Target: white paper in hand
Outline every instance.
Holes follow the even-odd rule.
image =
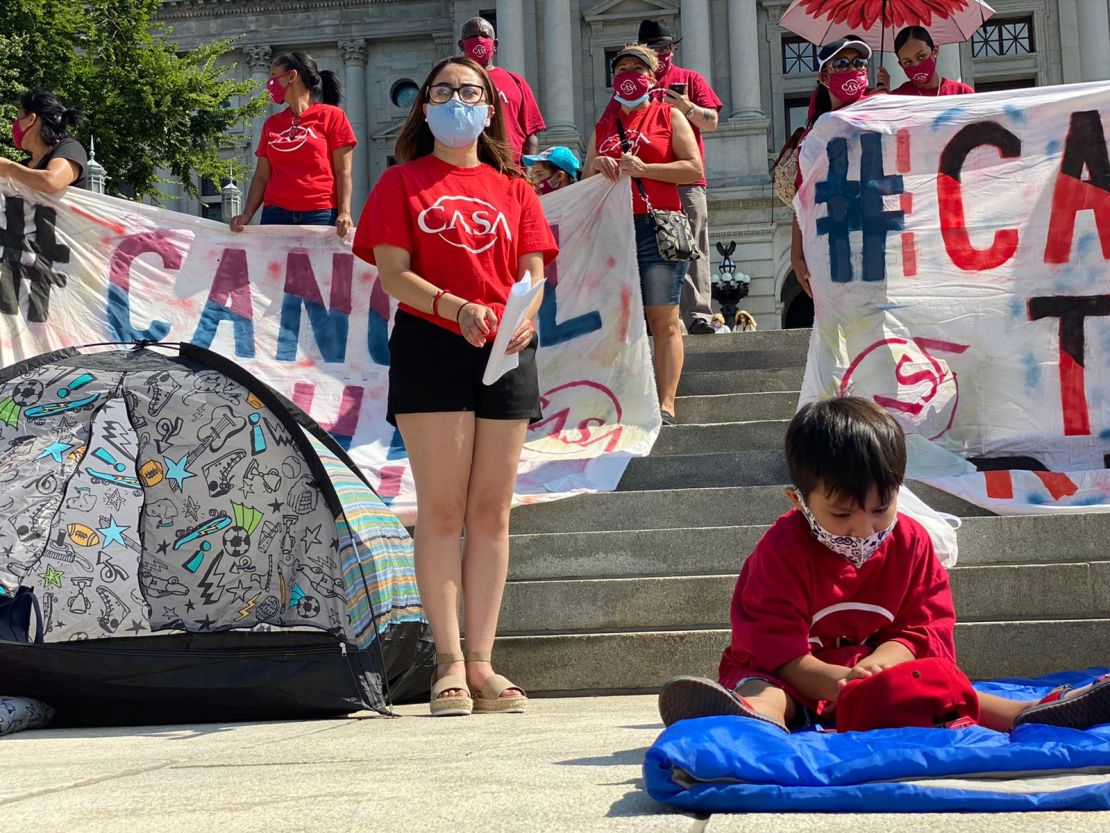
[[[532,285],[530,276],[526,274],[521,280],[514,285],[509,295],[482,381],[486,386],[491,385],[508,372],[518,367],[519,359],[517,354],[507,355],[506,351],[512,336],[524,320],[529,309],[544,283],[543,278]]]

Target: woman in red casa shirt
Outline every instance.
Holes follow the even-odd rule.
[[[304,52],[291,52],[274,59],[267,88],[274,103],[289,106],[265,121],[256,152],[258,162],[250,187],[244,212],[230,220],[232,231],[241,231],[262,204],[261,224],[306,225],[335,225],[338,237],[345,238],[351,228],[352,156],[356,138],[346,115],[338,106],[341,96],[340,86],[334,72],[319,70],[315,61]],[[318,92],[322,102],[313,100]]]
[[[937,58],[939,51],[927,29],[920,26],[910,26],[901,30],[895,38],[894,45],[898,61],[909,79],[899,87],[890,92],[895,95],[924,96],[941,96],[973,94],[975,89],[965,83],[942,77],[937,70]],[[886,89],[889,85],[890,77],[886,67],[881,67],[878,74],[880,87]]]
[[[519,365],[488,387],[481,382],[510,290],[519,279],[539,280],[558,251],[534,190],[518,169],[506,141],[494,87],[487,72],[470,58],[454,57],[437,63],[423,85],[396,143],[395,156],[402,164],[387,169],[368,197],[354,241],[354,253],[378,267],[382,288],[400,302],[391,335],[387,418],[399,428],[408,452],[416,489],[419,515],[415,532],[416,575],[423,605],[438,649],[431,705],[432,715],[458,715],[478,711],[523,711],[526,701],[524,690],[494,672],[490,662],[508,564],[508,518],[527,424],[540,418],[533,318],[541,302],[538,297],[509,342],[507,352],[518,355]],[[462,654],[458,610],[460,588],[466,617],[467,653]],[[465,543],[460,553],[460,537],[465,526]]]
[[[872,49],[854,34],[824,45],[818,52],[819,79],[811,100],[807,131],[799,142],[799,153],[806,136],[821,115],[849,106],[869,95],[867,71]],[[791,264],[796,278],[804,291],[812,298],[812,292],[809,279],[810,274],[804,252],[802,232],[795,215],[792,224]],[[795,181],[796,190],[802,187],[802,176],[800,166]]]
[[[585,176],[601,174],[614,181],[624,174],[641,180],[652,209],[684,210],[677,186],[700,180],[704,170],[694,132],[683,114],[664,102],[650,100],[658,61],[654,51],[641,44],[627,46],[614,58],[614,97],[619,107],[606,110],[596,125],[588,146]],[[649,208],[637,187],[632,187],[632,195],[640,281],[648,327],[655,341],[655,374],[663,424],[675,425],[675,397],[685,358],[679,315],[681,288],[689,263],[666,261],[661,257]]]

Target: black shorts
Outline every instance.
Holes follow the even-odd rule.
[[[396,426],[395,414],[443,412],[474,412],[477,418],[487,419],[539,421],[542,417],[539,404],[539,388],[535,358],[537,339],[519,353],[519,366],[488,387],[481,382],[492,348],[492,341],[481,348],[472,347],[461,335],[398,309],[389,341],[391,357],[387,411],[387,421]]]

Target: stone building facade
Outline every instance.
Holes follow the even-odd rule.
[[[752,279],[746,306],[764,328],[805,325],[813,314],[788,265],[791,211],[773,199],[768,183],[767,168],[794,127],[804,121],[806,103],[816,80],[814,48],[776,25],[789,0],[165,0],[159,15],[183,48],[215,39],[239,36],[230,73],[265,84],[272,55],[301,48],[345,81],[344,105],[360,141],[354,157],[354,211],[356,218],[369,189],[392,160],[393,143],[419,85],[435,60],[457,52],[458,33],[464,20],[479,13],[494,20],[500,42],[499,65],[524,74],[535,90],[548,126],[540,145],[565,144],[581,150],[610,95],[608,61],[620,46],[634,39],[642,18],[664,18],[683,36],[675,62],[702,72],[724,102],[719,129],[705,137],[712,242],[736,241],[735,261]],[[986,90],[1110,79],[1110,0],[991,0],[997,14],[969,43],[941,48],[940,72]],[[220,217],[220,183],[203,183],[201,201],[180,194],[170,208]],[[250,168],[260,121],[235,138],[233,154]],[[905,79],[892,56],[886,57],[896,86]]]

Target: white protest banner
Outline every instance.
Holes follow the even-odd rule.
[[[1110,196],[1106,122],[1110,115],[1110,84],[1097,83],[937,98],[878,96],[822,117],[805,140],[800,160],[804,183],[795,200],[815,297],[816,319],[802,399],[847,392],[874,399],[896,417],[910,435],[910,475],[987,508],[1004,513],[1110,510]]]
[[[311,414],[344,445],[397,514],[408,523],[415,519],[415,494],[401,437],[384,419],[388,377],[388,334],[394,306],[381,288],[374,268],[354,257],[332,228],[253,226],[239,235],[213,221],[70,188],[57,200],[0,179],[0,361],[3,365],[63,347],[102,342],[159,341],[196,343],[234,359]],[[530,429],[518,480],[517,504],[615,488],[630,457],[648,454],[661,427],[638,280],[628,180],[614,185],[598,177],[546,197],[542,205],[563,251],[547,271],[543,305],[537,319],[541,342],[538,361],[544,419]]]

